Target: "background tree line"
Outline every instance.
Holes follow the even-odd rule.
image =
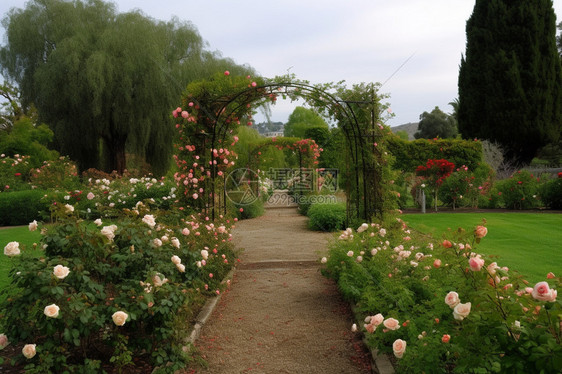
[[[35,106],[38,113],[37,123],[46,123],[54,133],[54,147],[77,162],[80,169],[97,168],[122,173],[126,166],[126,154],[138,155],[151,165],[154,174],[164,174],[170,165],[174,133],[170,113],[188,83],[228,69],[234,74],[252,74],[252,67],[236,65],[231,59],[222,57],[220,53],[207,50],[207,45],[193,24],[174,18],[167,22],[155,20],[138,11],[118,13],[114,4],[98,0],[76,0],[71,2],[59,0],[32,0],[22,9],[13,8],[1,22],[6,31],[6,43],[0,50],[0,70],[8,86],[19,90],[20,111]],[[12,110],[15,120],[22,114]]]

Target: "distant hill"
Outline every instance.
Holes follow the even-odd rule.
[[[417,123],[409,123],[397,126],[391,127],[392,132],[395,133],[399,131],[405,131],[408,135],[408,139],[410,140],[414,140],[414,134],[417,132],[418,128],[419,122],[415,122]]]

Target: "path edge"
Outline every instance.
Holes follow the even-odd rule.
[[[369,348],[369,344],[368,346],[366,336],[364,333],[360,333],[362,336],[362,341],[365,346],[370,352],[371,356],[372,368],[372,373],[377,374],[395,374],[395,369],[385,353],[379,353],[378,349],[374,348]],[[355,321],[357,316],[356,309],[357,309],[355,304],[351,303],[350,305]]]
[[[202,328],[209,319],[219,302],[222,296],[222,292],[221,294],[212,297],[207,300],[200,311],[195,320],[195,323],[191,329],[189,336],[185,341],[188,344],[194,345],[197,339],[199,338]],[[236,267],[233,267],[227,275],[226,275],[221,282],[223,284],[230,280],[232,280],[236,270]]]

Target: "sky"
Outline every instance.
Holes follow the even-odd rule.
[[[391,126],[419,121],[419,116],[425,111],[430,112],[436,106],[449,114],[453,109],[448,103],[458,97],[457,86],[459,64],[466,47],[465,25],[472,12],[476,0],[347,0],[286,0],[280,1],[248,0],[115,0],[120,13],[136,9],[153,18],[167,21],[173,17],[192,22],[208,45],[207,49],[221,52],[223,56],[231,58],[238,64],[247,64],[253,67],[259,75],[270,78],[290,72],[300,79],[316,83],[338,82],[344,79],[348,86],[363,82],[379,82],[383,85],[379,92],[389,95],[388,101],[394,116],[385,122]],[[297,104],[280,100],[272,109],[271,120],[285,122]],[[11,7],[25,7],[26,0],[2,0],[0,6],[2,18]],[[562,19],[562,0],[554,0],[554,7],[559,23]],[[0,37],[4,45],[4,30],[0,28]],[[264,119],[263,115],[256,115],[256,123]]]

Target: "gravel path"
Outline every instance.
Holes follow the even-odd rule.
[[[348,306],[341,298],[334,283],[320,275],[318,260],[326,251],[326,244],[331,234],[308,231],[306,227],[307,218],[299,215],[295,208],[267,209],[265,216],[239,222],[233,234],[236,247],[244,250],[240,255],[241,262],[236,271],[229,290],[225,292],[208,322],[204,325],[196,345],[208,364],[207,368],[191,368],[185,372],[218,374],[225,373],[370,373],[370,359],[358,335],[349,332],[353,320]]]

